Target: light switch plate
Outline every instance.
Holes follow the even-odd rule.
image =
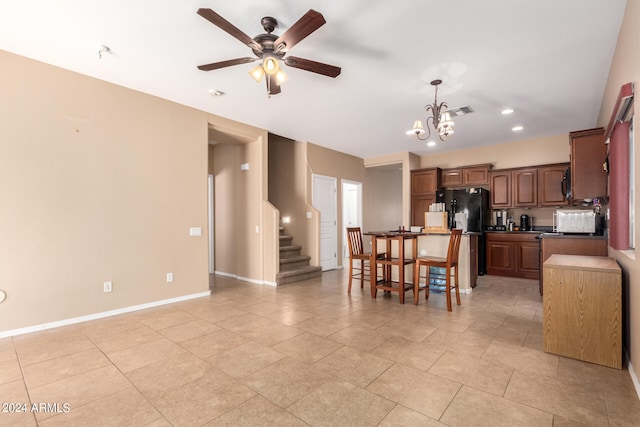
[[[200,236],[202,235],[202,231],[201,227],[191,227],[190,230],[190,236]]]

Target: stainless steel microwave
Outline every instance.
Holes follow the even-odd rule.
[[[577,209],[557,209],[553,216],[553,226],[554,232],[563,233],[590,234],[601,234],[601,216],[591,210]]]

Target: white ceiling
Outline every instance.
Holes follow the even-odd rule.
[[[624,10],[627,0],[362,0],[340,1],[281,0],[5,0],[0,3],[0,49],[5,50],[252,125],[289,138],[314,143],[363,158],[405,151],[424,154],[561,134],[595,126]],[[289,54],[342,67],[342,74],[335,79],[284,66],[290,79],[282,85],[282,93],[267,99],[265,83],[258,85],[246,74],[256,64],[245,64],[208,72],[197,70],[196,65],[253,55],[248,47],[195,13],[199,7],[211,8],[251,37],[264,32],[259,21],[264,16],[274,16],[280,24],[273,34],[280,35],[310,8],[323,13],[327,23],[291,49]],[[446,101],[451,108],[469,104],[476,112],[456,119],[455,136],[431,149],[404,133],[417,118],[426,118],[423,107],[433,102],[434,92],[430,80],[443,79],[438,101]],[[107,45],[111,51],[98,59],[99,45]],[[511,116],[500,116],[504,106],[517,109]],[[225,92],[223,97],[210,97],[210,89]],[[517,134],[510,130],[516,123],[525,127]]]

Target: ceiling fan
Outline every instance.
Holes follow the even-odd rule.
[[[272,17],[263,17],[260,22],[266,33],[258,35],[252,38],[212,10],[207,8],[199,8],[197,13],[221,29],[251,48],[255,57],[245,57],[216,62],[197,66],[200,70],[209,71],[231,66],[262,60],[262,63],[250,71],[251,77],[258,82],[265,76],[268,95],[273,95],[281,92],[280,84],[287,79],[286,75],[279,65],[279,60],[283,60],[284,64],[296,68],[335,78],[340,74],[341,68],[307,59],[291,56],[285,56],[291,48],[326,23],[322,14],[311,9],[280,36],[271,34],[277,25],[277,20]]]

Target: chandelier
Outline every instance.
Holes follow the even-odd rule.
[[[429,126],[429,121],[431,121],[433,127],[438,133],[439,139],[444,142],[448,137],[454,133],[454,123],[451,118],[451,114],[447,111],[448,107],[445,101],[439,104],[437,99],[438,87],[443,81],[439,79],[431,81],[431,85],[435,86],[435,98],[433,104],[425,106],[425,111],[432,114],[425,119],[427,130],[426,132],[421,120],[417,120],[415,121],[412,129],[406,132],[409,135],[413,134],[420,140],[428,140],[431,134],[431,129]],[[423,135],[427,133],[426,137]]]

